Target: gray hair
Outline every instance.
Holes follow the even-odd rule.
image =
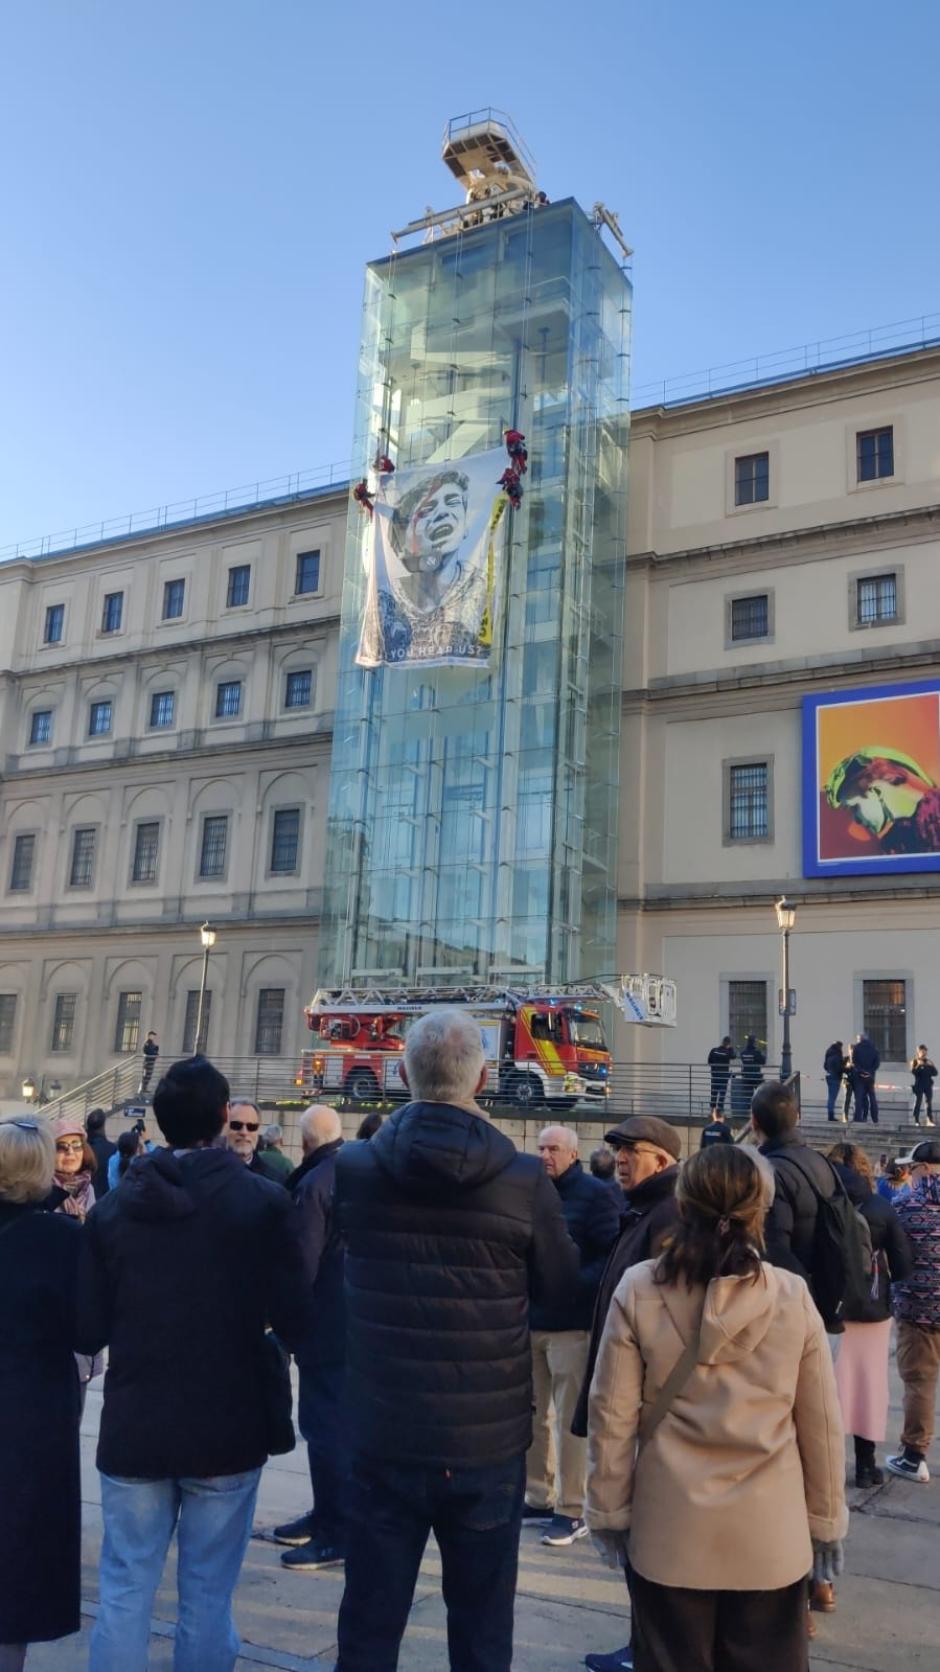
[[[466,1012],[455,1008],[445,1008],[426,1013],[408,1030],[405,1047],[405,1064],[410,1089],[416,1098],[433,1102],[470,1102],[474,1097],[485,1061],[482,1035],[479,1022]]]
[[[283,1138],[283,1131],[281,1125],[277,1123],[272,1123],[264,1128],[261,1135],[263,1139],[266,1143],[275,1144],[281,1142]]]
[[[549,1124],[540,1132],[538,1141],[540,1145],[550,1134],[558,1135],[559,1141],[563,1143],[574,1153],[578,1155],[579,1147],[579,1135],[572,1128],[558,1124]]]
[[[246,1095],[235,1095],[230,1098],[230,1109],[240,1105],[253,1109],[260,1119],[260,1109],[256,1102],[250,1097]]]
[[[303,1111],[299,1120],[299,1126],[302,1138],[311,1150],[342,1137],[342,1122],[335,1109],[327,1105],[313,1104]]]

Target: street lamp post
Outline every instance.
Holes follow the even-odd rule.
[[[204,1030],[208,973],[210,953],[216,939],[216,932],[206,920],[201,927],[200,934],[203,951],[203,960],[195,1036],[195,1054],[201,1054],[205,1048]]]
[[[796,908],[784,896],[777,901],[775,906],[777,919],[782,935],[783,993],[782,1009],[783,1015],[783,1032],[781,1058],[781,1077],[784,1082],[792,1075],[792,1059],[790,1029],[790,965],[789,938],[796,921]]]

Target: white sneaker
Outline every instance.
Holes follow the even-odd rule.
[[[887,1457],[885,1463],[888,1470],[896,1476],[924,1484],[929,1483],[930,1475],[926,1462],[922,1458],[916,1465],[902,1453],[897,1455]]]

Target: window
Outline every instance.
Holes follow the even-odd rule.
[[[906,984],[904,980],[875,979],[863,981],[863,1030],[875,1046],[883,1062],[905,1062],[908,1058]]]
[[[255,1043],[255,1053],[259,1055],[278,1055],[281,1049],[281,1045],[285,989],[260,989],[258,997]]]
[[[225,873],[227,844],[228,814],[207,816],[203,824],[199,871],[199,876],[204,879],[222,878]]]
[[[768,1015],[767,982],[763,980],[728,980],[728,1033],[737,1049],[749,1035],[753,1035],[760,1046],[766,1045],[768,1030]]]
[[[14,1034],[17,1000],[17,994],[0,993],[0,1054],[6,1055],[12,1053],[14,1042]]]
[[[296,560],[296,570],[295,595],[316,593],[319,587],[320,551],[316,550],[299,553]]]
[[[103,604],[102,627],[102,632],[106,634],[119,632],[122,625],[124,592],[113,592],[105,595]]]
[[[77,1002],[77,993],[59,993],[55,1000],[51,1045],[52,1052],[69,1052],[72,1048]]]
[[[857,481],[864,482],[894,476],[893,426],[856,433]]]
[[[133,1054],[137,1051],[139,1038],[142,995],[139,991],[127,991],[119,993],[114,1049],[117,1054]]]
[[[150,729],[168,729],[173,727],[175,720],[175,693],[171,691],[153,693],[151,697],[150,712]]]
[[[94,701],[90,706],[88,736],[101,736],[110,734],[112,725],[112,700]]]
[[[770,833],[769,784],[768,762],[729,764],[727,786],[727,838],[731,841],[750,841],[767,839]]]
[[[135,883],[155,883],[157,878],[160,826],[158,821],[148,821],[137,824],[135,833],[131,880]]]
[[[11,891],[27,891],[31,888],[36,841],[35,834],[24,834],[15,837],[11,874],[9,887]]]
[[[271,874],[294,874],[298,868],[298,858],[300,827],[300,808],[276,810],[273,818],[270,868]]]
[[[764,638],[769,635],[769,594],[756,594],[748,597],[735,598],[731,599],[731,640],[735,642]]]
[[[286,677],[285,696],[285,708],[289,709],[309,707],[312,699],[312,669],[294,672],[289,672]]]
[[[857,622],[859,626],[870,626],[878,623],[896,621],[899,615],[897,577],[894,572],[860,579],[856,582],[857,593],[856,602]]]
[[[215,718],[234,717],[240,715],[242,696],[242,682],[238,680],[220,682],[216,689]]]
[[[183,1056],[193,1055],[197,1049],[196,1035],[199,1006],[199,990],[188,990],[186,998],[182,1051]],[[204,999],[203,1016],[201,1033],[202,1037],[198,1048],[206,1050],[209,1033],[212,994],[207,989]]]
[[[92,827],[80,827],[74,829],[69,874],[69,886],[73,888],[88,888],[93,887],[97,831]]]
[[[185,591],[185,579],[175,579],[164,583],[162,620],[179,619],[183,614]]]
[[[767,501],[769,497],[769,453],[763,452],[735,458],[735,506],[747,505]]]
[[[249,564],[232,566],[228,571],[226,606],[230,608],[245,606],[249,601],[249,593],[251,569]]]
[[[64,625],[65,604],[57,604],[47,607],[45,612],[44,643],[49,644],[57,644],[62,641]]]
[[[49,744],[52,740],[52,710],[37,710],[32,713],[30,720],[29,743],[33,745]]]

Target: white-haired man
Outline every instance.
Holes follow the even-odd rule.
[[[577,1292],[564,1305],[532,1305],[530,1316],[534,1394],[534,1433],[527,1459],[526,1523],[547,1525],[541,1543],[551,1546],[567,1546],[588,1533],[583,1514],[587,1451],[586,1440],[570,1431],[587,1364],[593,1309],[606,1258],[619,1233],[621,1215],[608,1187],[583,1169],[578,1155],[579,1137],[570,1127],[548,1125],[537,1139],[541,1161],[558,1194],[568,1230],[580,1253],[580,1280]]]
[[[403,1070],[414,1100],[392,1116],[369,1143],[345,1145],[337,1161],[336,1202],[346,1248],[348,1399],[353,1432],[353,1464],[347,1526],[346,1587],[339,1618],[337,1672],[395,1668],[426,1540],[433,1529],[441,1554],[452,1672],[509,1672],[518,1548],[531,1422],[532,1390],[528,1319],[530,1297],[552,1304],[565,1300],[578,1284],[578,1252],[567,1234],[557,1194],[538,1158],[522,1155],[486,1118],[474,1100],[487,1080],[480,1026],[459,1009],[444,1009],[423,1016],[408,1033]]]
[[[299,1117],[305,1171],[292,1195],[303,1256],[307,1295],[306,1329],[295,1353],[299,1374],[298,1425],[307,1448],[314,1503],[309,1514],[273,1529],[276,1541],[292,1546],[280,1558],[287,1569],[307,1571],[341,1563],[345,1553],[345,1527],[349,1466],[349,1446],[345,1396],[345,1314],[343,1288],[343,1248],[334,1212],[335,1164],[343,1143],[341,1119],[334,1109],[324,1105],[312,1105]]]

